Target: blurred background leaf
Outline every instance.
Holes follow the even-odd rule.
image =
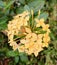
[[[35,11],[33,12],[37,12],[42,9],[44,5],[44,1],[42,0],[36,0],[30,3],[28,3],[28,5],[30,8],[31,9]]]

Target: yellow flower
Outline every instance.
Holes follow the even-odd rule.
[[[37,38],[38,36],[38,39],[42,39],[43,35],[44,34],[38,34]]]
[[[41,20],[35,19],[36,23],[37,23],[36,27],[38,27],[42,26],[43,28],[44,24],[45,26],[44,19],[39,19]]]
[[[42,47],[48,47],[48,43],[42,43]]]
[[[31,33],[31,29],[27,27],[25,27],[26,33]]]
[[[44,34],[43,41],[43,42],[48,43],[50,40],[50,38],[48,34]]]
[[[38,56],[39,52],[43,50],[43,48],[41,47],[39,47],[35,49],[34,54],[36,57]]]
[[[33,41],[29,41],[29,42],[25,44],[25,49],[27,49],[26,52],[27,53],[30,55],[33,53],[34,47],[34,42]]]
[[[29,42],[29,40],[23,39],[22,39],[19,41],[23,44],[25,44]]]
[[[14,47],[13,48],[13,50],[19,49],[17,50],[20,52],[24,52],[28,54],[29,55],[33,54],[37,57],[39,53],[39,52],[43,50],[43,47],[48,47],[49,41],[50,41],[49,32],[50,34],[49,24],[45,24],[44,21],[44,19],[40,19],[40,20],[36,18],[35,20],[36,22],[36,27],[34,28],[39,27],[43,27],[40,29],[45,31],[47,32],[42,34],[40,33],[41,34],[36,34],[34,30],[32,33],[32,31],[29,25],[28,26],[29,18],[29,14],[31,14],[27,11],[24,11],[24,12],[15,16],[14,16],[12,21],[9,21],[8,26],[8,28],[7,33],[10,46]],[[21,37],[19,40],[14,39],[16,38],[13,37],[16,35],[17,36],[21,36]],[[33,10],[31,10],[32,18],[32,20],[34,20],[33,17],[33,13],[34,15]],[[17,41],[20,41],[19,42],[19,44],[17,44]],[[40,12],[39,10],[39,14],[40,16]],[[25,35],[23,38],[22,37],[24,35]],[[17,38],[18,39],[20,37]],[[21,34],[20,35],[20,33],[21,33]]]
[[[34,46],[34,42],[30,40],[29,41],[29,42],[25,44],[25,48],[32,48]]]
[[[17,43],[13,41],[11,44],[13,46],[13,50],[19,49],[18,48],[18,44],[15,44]]]
[[[31,34],[27,34],[26,39],[30,39],[32,41],[36,41],[37,39],[37,35],[34,33],[29,33]]]
[[[25,50],[25,49],[24,45],[22,45],[18,47],[18,51],[20,52],[24,52]]]
[[[49,29],[49,24],[47,24],[43,26],[43,30],[46,31]]]
[[[43,50],[42,45],[41,39],[40,41],[39,39],[35,42],[34,47],[34,52],[33,52],[36,57],[38,56],[39,52]]]

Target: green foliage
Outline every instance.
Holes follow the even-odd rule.
[[[4,8],[5,7],[5,3],[4,2],[0,0],[0,8]]]
[[[0,18],[0,30],[3,30],[7,28],[7,24],[8,18],[7,16],[4,16]]]
[[[46,12],[43,13],[42,12],[38,18],[40,18],[38,19],[44,18],[45,21],[48,17],[48,13]]]
[[[39,1],[36,0],[30,3],[28,3],[28,5],[30,8],[31,9],[35,10],[33,11],[35,12],[39,12],[37,11],[42,9],[44,5],[44,1],[42,0],[37,0]]]
[[[8,51],[6,55],[9,57],[15,57],[19,55],[20,54],[16,51],[11,50],[13,51]]]
[[[15,1],[16,0],[13,0],[9,1],[6,5],[4,9],[6,10],[7,9],[11,7],[11,6]]]
[[[29,62],[28,61],[28,58],[26,54],[22,53],[20,53],[19,56],[20,56],[20,60],[25,63]]]
[[[8,65],[56,65],[57,63],[57,17],[56,19],[57,15],[56,11],[57,12],[56,10],[57,4],[56,0],[0,0],[0,59],[1,61],[5,59],[6,58],[11,58],[11,60],[10,60]],[[1,31],[5,31],[7,28],[8,21],[12,20],[13,16],[18,14],[21,13],[26,10],[31,11],[32,8],[34,11],[34,16],[38,18],[41,19],[39,18],[44,18],[45,19],[45,23],[49,23],[50,24],[50,28],[51,32],[50,34],[51,40],[48,48],[44,48],[44,51],[40,52],[38,56],[39,57],[34,57],[34,55],[30,56],[25,55],[27,54],[22,53],[18,53],[17,49],[16,51],[13,51],[9,44],[8,45],[8,40],[7,35],[3,32]],[[41,12],[39,17],[37,17],[36,13],[37,14],[40,9]],[[47,31],[42,31],[42,29],[40,32],[44,33]],[[34,29],[38,31],[41,29],[37,28],[38,29]]]
[[[22,4],[25,4],[25,0],[20,0],[18,1]]]

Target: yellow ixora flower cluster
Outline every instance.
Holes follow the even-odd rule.
[[[17,50],[20,52],[24,52],[28,54],[28,55],[35,54],[33,55],[37,56],[39,52],[43,50],[43,47],[48,47],[49,41],[50,41],[49,32],[50,34],[49,24],[45,24],[44,21],[44,19],[40,19],[40,20],[36,18],[34,19],[33,19],[33,14],[32,15],[32,19],[34,20],[35,20],[36,24],[35,28],[40,28],[40,30],[45,31],[47,32],[43,33],[36,33],[39,32],[38,30],[34,31],[36,30],[32,31],[30,26],[28,24],[30,20],[30,12],[26,11],[25,10],[22,14],[18,14],[16,17],[15,15],[12,21],[9,21],[8,25],[8,29],[7,34],[8,32],[8,37],[10,46],[14,47],[13,48],[13,50],[19,49]],[[18,38],[13,38],[16,36]],[[33,10],[32,12],[33,13]],[[17,42],[18,42],[18,43],[17,44]]]

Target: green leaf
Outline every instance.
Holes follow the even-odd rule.
[[[38,27],[34,29],[36,30],[34,31],[38,31],[42,29],[43,28]]]
[[[44,1],[42,0],[35,0],[35,1],[28,3],[28,5],[30,8],[31,9],[35,11],[33,12],[36,12],[43,8],[44,4]]]
[[[4,8],[5,7],[5,3],[2,1],[0,1],[0,8]]]
[[[38,34],[43,34],[47,32],[45,31],[41,30],[36,33]]]
[[[0,52],[7,52],[8,50],[8,48],[4,47],[0,49]]]
[[[15,58],[15,63],[18,63],[19,59],[19,57],[17,55]]]
[[[9,57],[15,57],[19,55],[18,51],[8,51],[6,55]]]
[[[3,42],[4,40],[4,38],[2,34],[0,32],[0,43]],[[0,44],[0,45],[1,45],[2,44]]]
[[[6,9],[10,8],[10,6],[16,1],[14,0],[10,0],[6,5],[4,9],[6,10]]]
[[[18,1],[22,4],[25,4],[25,0],[20,0]]]
[[[8,19],[9,18],[5,16],[1,18],[0,19],[0,30],[3,30],[7,28],[7,23],[6,23]]]
[[[50,36],[52,40],[56,40],[54,35],[51,31]]]
[[[45,31],[43,31],[41,27],[37,27],[37,29],[36,27],[34,31],[37,31],[37,34],[43,34],[47,32]]]
[[[38,16],[39,19],[44,18],[45,21],[48,17],[48,13],[44,12],[45,13],[40,14],[39,18]]]
[[[51,58],[50,57],[50,53],[48,51],[48,54],[46,56],[46,61],[45,65],[52,65],[53,64]]]
[[[30,11],[30,9],[28,5],[25,5],[24,8],[24,10]]]
[[[22,62],[23,62],[27,63],[28,62],[28,58],[26,54],[24,53],[20,53],[19,55]]]
[[[43,34],[47,32],[42,30],[41,29],[40,34]]]
[[[24,11],[24,7],[23,6],[19,6],[21,7],[16,8],[16,13],[18,14],[23,12]]]
[[[5,30],[7,28],[7,24],[5,23],[2,25],[0,25],[0,30]]]
[[[3,16],[4,17],[0,18],[0,25],[2,25],[2,24],[7,22],[8,18],[9,17]]]

